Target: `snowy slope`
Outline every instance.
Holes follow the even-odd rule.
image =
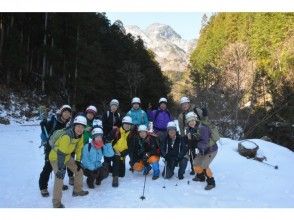
[[[205,183],[197,183],[192,181],[192,176],[189,175],[190,167],[189,164],[184,179],[180,181],[175,176],[168,181],[161,178],[155,181],[151,181],[151,175],[147,176],[146,189],[146,200],[142,201],[138,198],[142,195],[144,177],[137,173],[133,174],[127,170],[126,177],[120,179],[120,186],[112,189],[110,177],[103,181],[101,185],[90,191],[89,195],[85,197],[73,198],[71,194],[72,188],[64,192],[62,200],[66,207],[138,207],[215,207],[294,207],[294,188],[292,182],[294,178],[294,156],[293,152],[274,144],[260,140],[253,140],[260,145],[261,151],[267,158],[269,163],[280,165],[278,171],[258,162],[241,157],[236,152],[238,142],[223,138],[220,142],[218,155],[211,165],[215,175],[217,187],[209,192],[204,190]],[[51,207],[53,183],[53,175],[50,180],[49,187],[50,197],[46,198],[41,197],[38,187],[38,179],[43,163],[42,149],[38,148],[40,128],[36,126],[23,126],[15,124],[6,126],[0,124],[0,164],[1,168],[0,195],[0,208],[7,207]],[[84,177],[84,190],[87,188]],[[161,161],[161,171],[164,166]],[[66,176],[66,183],[69,181]]]

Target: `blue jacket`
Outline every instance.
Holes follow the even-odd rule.
[[[101,161],[104,155],[105,156],[110,157],[114,155],[111,144],[105,144],[102,148],[98,149],[97,149],[93,146],[91,142],[89,144],[85,144],[83,148],[82,157],[82,164],[84,168],[92,171],[97,169],[101,167],[102,165]]]
[[[218,148],[217,144],[212,145],[214,146],[209,147],[209,141],[211,136],[211,132],[208,126],[200,124],[199,129],[199,134],[200,138],[198,142],[197,147],[198,148],[201,155],[205,155],[213,152],[218,150]]]
[[[140,108],[136,110],[132,108],[132,109],[126,114],[132,118],[132,121],[134,125],[144,125],[148,126],[148,118],[146,112]]]

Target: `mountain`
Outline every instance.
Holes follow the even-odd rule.
[[[149,26],[144,30],[140,29],[139,27],[134,25],[125,27],[126,32],[131,34],[136,37],[140,37],[143,41],[146,47],[154,52],[156,56],[156,59],[159,63],[163,71],[171,71],[184,72],[188,64],[189,60],[189,56],[194,47],[196,43],[196,39],[190,40],[185,40],[169,26],[164,24],[154,23]]]

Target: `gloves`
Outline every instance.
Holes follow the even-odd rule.
[[[79,161],[75,161],[77,166],[77,171],[80,171],[81,167],[81,162]]]
[[[65,169],[61,169],[60,171],[60,169],[56,172],[55,176],[59,179],[63,179],[62,180],[64,179],[66,170]]]
[[[200,152],[198,148],[196,148],[195,151],[195,155],[198,155]]]

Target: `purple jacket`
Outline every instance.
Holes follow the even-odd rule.
[[[164,110],[158,109],[157,110],[153,110],[151,115],[152,117],[153,124],[155,132],[156,131],[165,131],[167,130],[167,126],[168,122],[172,121],[173,119],[171,115],[168,110]]]
[[[208,145],[211,134],[211,132],[209,128],[205,125],[200,124],[199,129],[200,139],[197,145],[197,147],[199,150],[201,155],[205,155],[213,152],[218,150],[218,148],[217,144],[215,144],[211,147]]]

